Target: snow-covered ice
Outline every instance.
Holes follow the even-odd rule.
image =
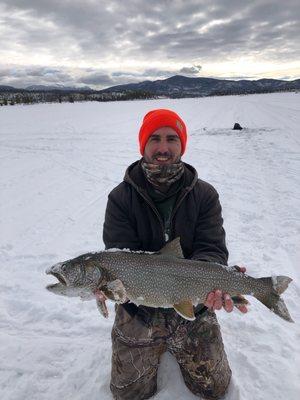
[[[294,279],[283,297],[296,324],[285,322],[250,296],[251,310],[248,314],[218,312],[224,341],[233,372],[233,378],[226,400],[295,400],[300,398],[300,285],[299,213],[300,176],[299,161],[300,93],[280,93],[276,94],[189,99],[100,103],[44,104],[0,108],[0,143],[1,191],[0,214],[1,225],[0,258],[0,400],[50,400],[60,398],[67,400],[111,400],[109,385],[111,348],[110,333],[114,315],[113,304],[109,304],[110,319],[101,318],[94,302],[82,302],[78,299],[54,296],[44,288],[52,279],[43,272],[51,265],[86,252],[103,249],[102,228],[108,192],[122,179],[126,166],[138,158],[137,133],[143,115],[152,108],[170,108],[178,112],[187,123],[189,138],[185,161],[195,166],[201,178],[213,184],[219,192],[222,205],[231,264],[245,265],[249,274],[255,276],[288,275]],[[196,399],[183,384],[178,366],[170,354],[164,354],[160,367],[157,400]],[[234,122],[238,122],[247,129],[232,131]]]

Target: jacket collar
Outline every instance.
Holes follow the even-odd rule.
[[[140,159],[130,165],[125,172],[124,181],[128,183],[134,187],[138,192],[145,192],[147,182],[142,169],[140,165],[142,159]],[[183,187],[187,193],[192,189],[198,180],[198,176],[197,172],[194,167],[186,163],[182,163],[184,164],[184,185]]]

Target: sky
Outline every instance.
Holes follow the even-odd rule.
[[[299,0],[272,1],[268,0],[220,0],[214,1],[204,0],[52,0],[0,0],[0,84],[21,87],[36,84],[49,85],[84,86],[100,89],[120,84],[162,79],[178,74],[193,77],[210,77],[224,79],[251,79],[270,78],[291,80],[300,78],[300,9]]]

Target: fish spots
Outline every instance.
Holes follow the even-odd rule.
[[[113,292],[118,292],[118,299],[123,298],[122,293],[126,293],[126,298],[135,303],[155,307],[168,307],[173,304],[178,304],[183,300],[189,299],[194,305],[205,302],[208,293],[213,290],[219,289],[228,293],[232,296],[239,294],[246,294],[255,293],[259,289],[262,293],[266,290],[262,280],[253,278],[237,271],[232,267],[224,266],[218,263],[184,259],[165,254],[125,251],[116,250],[112,251],[105,251],[93,254],[89,253],[79,257],[76,264],[76,259],[70,261],[80,281],[85,280],[85,285],[93,286],[93,281],[103,278],[108,282],[118,281],[118,286],[113,288]]]

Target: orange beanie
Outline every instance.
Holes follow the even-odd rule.
[[[140,129],[139,135],[140,152],[143,156],[145,148],[147,142],[152,133],[158,129],[164,127],[170,127],[175,130],[179,137],[181,142],[181,155],[185,152],[187,137],[186,127],[185,124],[178,114],[170,110],[166,109],[158,109],[148,112],[144,117],[142,125]]]

